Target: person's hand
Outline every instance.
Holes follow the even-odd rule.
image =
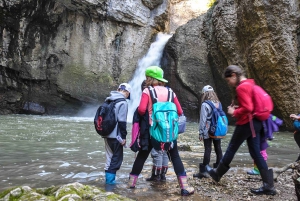
[[[203,136],[201,135],[199,135],[199,141],[202,141],[203,140]]]
[[[299,119],[300,117],[299,116],[295,114],[291,114],[290,117],[291,118],[294,120]]]
[[[121,144],[123,147],[126,143],[126,140],[124,138],[123,141]]]
[[[227,112],[228,114],[232,116],[233,116],[235,108],[235,106],[233,105],[231,105],[226,108],[228,109]]]

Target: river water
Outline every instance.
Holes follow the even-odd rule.
[[[149,157],[140,176],[136,189],[132,190],[126,189],[126,184],[134,159],[134,153],[128,148],[124,150],[124,160],[121,168],[117,173],[117,179],[120,183],[113,189],[109,189],[104,183],[104,174],[105,156],[103,139],[95,132],[93,124],[93,118],[75,117],[51,116],[12,115],[0,116],[0,191],[14,186],[25,185],[36,188],[69,183],[77,181],[86,184],[95,185],[132,198],[138,197],[144,200],[163,200],[174,194],[179,197],[179,190],[171,163],[167,178],[167,183],[158,187],[144,180],[149,176],[152,165],[151,158]],[[280,132],[275,134],[275,139],[269,142],[270,146],[267,151],[269,155],[268,164],[271,167],[281,167],[286,164],[295,161],[298,155],[299,149],[294,141],[292,132]],[[179,151],[189,177],[198,170],[198,163],[202,161],[203,149],[203,144],[199,142],[197,133],[198,123],[188,123],[186,133],[180,135],[179,140],[179,146],[188,145],[192,148],[193,152],[187,151]],[[233,161],[230,167],[244,167],[245,171],[252,167],[252,160],[247,150],[247,145],[243,144],[240,148]],[[230,127],[228,135],[221,143],[224,153],[234,127]],[[127,124],[129,133],[127,144],[130,142],[130,136],[131,124]],[[216,160],[213,152],[211,164]]]

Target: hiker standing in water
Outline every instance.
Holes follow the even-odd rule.
[[[151,139],[151,145],[148,150],[144,150],[139,152],[134,162],[132,170],[129,176],[128,188],[135,188],[138,177],[142,170],[144,164],[147,159],[153,146],[157,150],[164,151],[168,152],[178,179],[179,185],[181,189],[181,195],[184,196],[190,195],[194,193],[194,188],[189,186],[187,182],[187,176],[182,162],[178,152],[176,140],[171,143],[165,143],[162,147],[161,144],[153,144],[153,141]],[[170,91],[171,90],[163,86],[168,81],[163,78],[163,71],[160,67],[156,66],[151,66],[146,69],[146,86],[149,87],[151,86],[154,90],[157,96],[157,101],[162,102],[167,102]],[[143,91],[141,100],[139,106],[138,111],[140,115],[144,115],[147,110],[149,113],[149,122],[152,126],[152,113],[153,105],[151,97],[149,88],[145,88]],[[172,91],[173,101],[176,106],[178,115],[182,115],[183,111],[179,102],[175,94]],[[150,128],[150,133],[152,136],[152,131]]]

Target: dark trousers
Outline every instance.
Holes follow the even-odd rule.
[[[298,131],[294,133],[294,139],[296,142],[299,148],[300,148],[300,132]],[[300,159],[300,155],[299,153],[297,160],[295,161],[299,161]]]
[[[123,147],[117,139],[113,138],[104,138],[105,144],[106,155],[106,159],[105,172],[116,174],[116,171],[119,170],[123,161]]]
[[[296,142],[299,148],[300,148],[300,132],[298,131],[299,132],[295,132],[294,135],[294,139]]]
[[[235,129],[226,151],[221,161],[224,165],[229,167],[230,164],[233,159],[235,154],[239,148],[242,143],[246,140],[250,154],[257,166],[260,171],[263,169],[268,170],[268,167],[266,162],[260,152],[260,133],[263,129],[261,121],[254,119],[253,120],[253,124],[256,135],[257,136],[253,138],[249,122],[243,125],[237,125]]]
[[[173,148],[167,151],[174,168],[175,172],[177,176],[186,176],[183,164],[179,155],[177,145],[177,141],[174,141],[174,145]],[[147,159],[152,148],[152,144],[150,143],[149,149],[140,151],[139,152],[134,162],[132,170],[130,174],[137,175],[139,175],[141,172],[143,168],[144,164]]]
[[[222,157],[221,140],[222,139],[218,139],[208,138],[209,139],[204,139],[204,145],[205,149],[204,153],[203,164],[204,166],[209,164],[210,163],[210,159],[212,147],[212,143],[214,144],[214,148],[216,155],[216,162],[218,165]]]

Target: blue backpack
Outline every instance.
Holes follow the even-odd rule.
[[[177,139],[178,135],[178,119],[179,119],[176,106],[174,103],[174,94],[172,90],[173,89],[168,88],[168,101],[166,102],[158,102],[157,94],[156,93],[154,88],[150,86],[149,90],[153,105],[152,108],[152,124],[150,128],[150,132],[151,138],[154,138],[157,142],[164,143],[172,142]]]
[[[227,133],[228,129],[228,120],[223,110],[222,111],[222,106],[220,102],[219,104],[219,108],[216,108],[214,104],[210,101],[203,101],[208,104],[209,104],[212,109],[212,114],[210,127],[208,131],[210,137],[213,138],[224,138]]]

